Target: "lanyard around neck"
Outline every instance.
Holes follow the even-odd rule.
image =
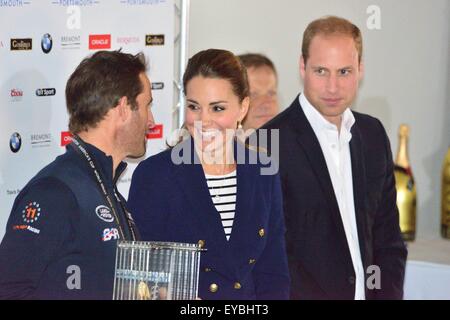
[[[126,240],[124,232],[122,228],[122,224],[115,206],[112,200],[111,194],[106,187],[103,181],[101,174],[97,169],[97,166],[93,157],[87,152],[86,144],[75,134],[72,139],[73,143],[72,146],[82,159],[86,161],[97,183],[97,186],[102,193],[111,208],[113,214],[117,224],[119,228],[121,239]],[[125,213],[125,219],[128,225],[131,235],[132,241],[136,241],[137,239],[133,221],[132,220],[131,216],[118,196],[115,193],[115,196],[122,209]]]

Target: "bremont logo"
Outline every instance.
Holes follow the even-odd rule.
[[[148,34],[150,35],[146,35],[146,46],[153,46],[160,45],[164,45],[165,39],[165,38],[164,34],[154,35]]]
[[[22,39],[12,39],[11,38],[10,47],[12,51],[25,50],[32,50],[32,39],[30,38],[24,38]]]

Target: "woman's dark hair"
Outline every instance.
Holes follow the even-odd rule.
[[[189,59],[187,67],[183,77],[183,86],[185,94],[186,92],[187,84],[193,77],[200,76],[207,78],[222,79],[229,81],[232,86],[233,92],[239,97],[239,101],[242,102],[245,98],[249,96],[249,87],[246,69],[238,57],[229,51],[218,49],[207,49],[209,50],[200,51]]]
[[[145,56],[141,53],[134,55],[123,53],[119,51],[100,51],[84,59],[72,74],[67,83],[65,92],[67,108],[69,115],[69,130],[76,134],[89,128],[93,128],[104,118],[108,111],[118,105],[120,98],[126,96],[134,111],[137,107],[136,98],[143,90],[140,78],[140,74],[146,71],[146,65]]]

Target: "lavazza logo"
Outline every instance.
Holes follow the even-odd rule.
[[[109,34],[104,34],[100,35],[89,35],[89,50],[106,49],[110,49],[111,47],[111,35]]]
[[[32,50],[32,38],[12,38],[10,41],[10,42],[11,48],[10,46],[11,51],[21,51]]]
[[[54,96],[56,93],[56,89],[54,88],[38,88],[40,89],[36,89],[36,96],[44,97],[47,96]]]

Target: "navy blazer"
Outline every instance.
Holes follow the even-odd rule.
[[[285,220],[287,228],[286,241],[291,279],[291,299],[353,299],[355,291],[355,274],[336,198],[323,153],[318,140],[301,107],[298,96],[290,107],[266,124],[262,129],[279,129],[280,140],[279,145],[280,171],[282,183]],[[366,283],[368,278],[375,274],[370,266],[374,265],[380,267],[381,289],[371,289],[366,286],[366,298],[402,299],[405,264],[407,252],[400,233],[392,156],[388,138],[380,121],[370,116],[353,111],[356,121],[351,130],[352,138],[350,142],[355,210],[359,242]],[[373,285],[374,277],[368,280]]]
[[[139,164],[132,177],[128,204],[144,241],[170,241],[190,243],[197,243],[202,240],[207,251],[201,253],[199,284],[199,298],[205,299],[289,299],[289,275],[285,245],[285,228],[282,210],[282,196],[279,175],[260,175],[261,164],[237,164],[237,193],[235,217],[230,240],[227,241],[219,214],[216,210],[211,199],[202,167],[199,162],[196,154],[193,150],[191,157],[197,164],[175,164],[171,158],[172,148],[147,159]],[[193,147],[191,138],[182,143],[182,155],[186,155],[184,147]],[[244,148],[247,154],[252,152],[239,143],[235,143],[235,149]],[[217,291],[211,290],[212,283],[218,287]]]

